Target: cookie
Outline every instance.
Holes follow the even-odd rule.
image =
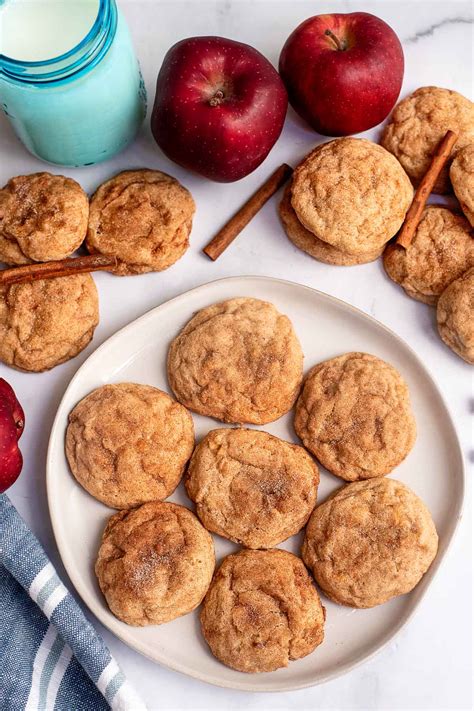
[[[448,130],[454,131],[459,136],[452,151],[452,156],[467,145],[474,142],[474,104],[456,91],[431,86],[420,88],[401,101],[395,108],[389,123],[386,127],[381,140],[382,146],[395,155],[416,186],[428,169],[435,151]],[[432,191],[438,193],[449,193],[451,189],[449,178],[449,161],[441,172]]]
[[[194,446],[194,429],[192,417],[188,411],[164,392],[152,386],[133,383],[116,383],[102,386],[93,391],[77,404],[70,414],[66,437],[66,454],[72,473],[79,483],[94,497],[108,506],[119,508],[130,508],[149,501],[163,500],[171,494],[179,483]]]
[[[69,256],[82,244],[86,235],[89,210],[89,202],[86,194],[78,183],[70,178],[44,172],[14,177],[0,191],[0,262],[15,265],[27,264],[36,261],[60,260]]]
[[[300,559],[287,551],[275,549],[266,551],[244,550],[226,557],[214,577],[203,604],[200,617],[203,635],[212,652],[222,663],[238,671],[251,673],[272,671],[287,666],[289,661],[301,658],[309,654],[323,641],[325,613],[316,590],[305,567]]]
[[[401,482],[392,479],[378,478],[369,481],[357,482],[344,486],[314,510],[307,526],[302,551],[303,560],[312,572],[319,586],[329,598],[338,603],[358,608],[369,608],[383,603],[394,597],[410,592],[419,582],[430,566],[437,553],[438,539],[434,523],[426,506],[417,495]]]
[[[291,242],[297,247],[319,261],[333,265],[347,266],[361,264],[376,260],[381,255],[381,249],[371,252],[356,254],[349,254],[321,240],[314,234],[305,228],[299,220],[291,204],[291,183],[286,188],[281,202],[279,208],[280,217],[287,235]]]
[[[17,369],[34,372],[47,370],[74,357],[84,349],[91,340],[99,319],[98,293],[93,278],[88,274],[83,274],[11,285],[7,287],[0,287],[0,361]]]
[[[444,342],[456,353],[468,363],[474,364],[474,268],[472,268],[449,285],[439,298],[437,308],[437,321],[439,334]]]
[[[293,175],[291,203],[298,219],[306,229],[313,233],[321,240],[348,254],[373,253],[381,249],[385,243],[397,233],[413,198],[413,189],[408,177],[397,160],[383,148],[365,139],[349,137],[334,140],[319,146],[308,155],[296,169]]]
[[[174,178],[162,172],[142,169],[120,173],[100,186],[91,199],[86,244],[89,252],[116,257],[119,263],[114,273],[125,275],[164,270],[176,262],[187,251],[195,206],[194,201],[189,191]]]
[[[289,410],[295,402],[301,382],[303,356],[300,344],[289,319],[278,312],[272,304],[256,299],[242,297],[215,304],[201,310],[191,319],[171,344],[168,355],[168,375],[171,386],[179,402],[194,411],[226,422],[262,424],[274,421]]]
[[[189,613],[200,604],[211,582],[215,564],[215,558],[212,538],[190,510],[172,503],[155,501],[144,504],[136,509],[119,511],[110,518],[104,531],[95,566],[95,570],[100,588],[112,613],[121,620],[130,625],[139,626],[162,624]]]
[[[303,448],[284,441],[265,432],[249,429],[217,429],[208,433],[195,449],[188,468],[185,481],[186,489],[191,500],[195,502],[197,513],[204,526],[209,530],[249,548],[271,548],[301,530],[315,506],[319,479],[318,467]]]
[[[384,476],[402,462],[412,448],[416,437],[416,425],[411,409],[408,387],[396,369],[381,359],[365,353],[348,353],[319,364],[312,368],[306,377],[296,407],[294,427],[305,447],[332,473],[348,481],[352,481]]]
[[[424,210],[411,244],[405,249],[395,244],[388,245],[384,252],[383,263],[387,275],[404,289],[407,294],[413,298],[428,304],[435,305],[439,296],[450,283],[474,264],[474,241],[471,226],[465,218],[442,206],[429,205]]]
[[[460,204],[462,210],[472,226],[474,226],[474,142],[458,151],[450,166],[449,175],[454,192]]]

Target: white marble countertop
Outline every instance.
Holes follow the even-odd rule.
[[[156,305],[192,287],[220,277],[247,274],[263,274],[307,284],[338,297],[367,312],[401,335],[426,363],[449,402],[467,460],[474,458],[472,435],[472,375],[468,365],[451,353],[440,341],[434,327],[434,309],[410,299],[386,277],[379,262],[353,268],[336,268],[319,263],[294,248],[285,237],[277,219],[275,199],[268,204],[217,263],[211,263],[200,251],[212,235],[276,166],[284,161],[295,164],[320,137],[303,127],[290,109],[283,134],[261,168],[237,184],[217,185],[190,174],[165,159],[152,140],[147,119],[136,142],[116,159],[92,168],[60,171],[72,176],[90,191],[111,174],[131,166],[157,168],[172,173],[191,189],[198,206],[189,252],[166,273],[121,279],[102,273],[95,277],[100,293],[101,322],[89,347],[75,359],[44,374],[21,374],[0,364],[0,376],[12,383],[27,414],[27,427],[21,443],[25,459],[24,471],[9,495],[67,581],[53,537],[46,503],[45,461],[49,432],[60,399],[73,374],[92,351],[118,329]],[[215,688],[159,667],[123,645],[98,623],[94,623],[150,709],[236,709],[244,706],[249,709],[469,709],[472,705],[471,575],[472,545],[471,520],[472,488],[469,484],[465,512],[456,538],[417,615],[382,653],[371,661],[343,677],[319,687],[283,694],[254,694]],[[401,0],[310,2],[295,0],[234,0],[200,1],[119,0],[130,25],[152,105],[155,79],[166,49],[183,37],[202,34],[225,36],[253,44],[276,65],[280,48],[291,30],[305,18],[317,13],[364,10],[380,16],[396,30],[404,45],[406,68],[402,96],[425,84],[455,89],[469,96],[472,92],[472,5],[465,1]],[[48,169],[25,151],[2,116],[0,120],[0,185],[14,175]],[[379,129],[372,130],[365,135],[377,141]]]

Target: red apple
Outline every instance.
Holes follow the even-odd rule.
[[[17,443],[23,432],[25,419],[23,409],[18,401],[12,388],[4,379],[0,378],[0,494],[11,486],[18,477],[22,468],[23,459]]]
[[[158,76],[155,102],[151,122],[152,131],[158,145],[170,159],[213,180],[227,182],[238,180],[256,169],[266,157],[281,133],[287,109],[287,94],[281,78],[267,59],[255,49],[245,44],[221,37],[193,37],[178,42],[167,52]]]
[[[404,59],[402,47],[396,34],[384,21],[368,13],[358,12],[347,14],[320,15],[309,18],[297,27],[287,40],[280,55],[279,69],[288,91],[290,103],[299,115],[304,119],[318,132],[324,135],[337,136],[359,133],[379,124],[391,111],[400,93],[404,70]]]

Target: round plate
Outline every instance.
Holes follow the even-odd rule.
[[[49,507],[56,541],[65,567],[78,593],[97,618],[129,646],[165,666],[216,685],[251,691],[284,691],[317,684],[345,673],[377,652],[404,626],[423,598],[446,552],[461,514],[464,488],[463,459],[454,426],[440,393],[425,367],[415,354],[398,336],[370,317],[337,299],[304,286],[265,277],[241,277],[219,280],[199,287],[155,308],[114,335],[95,351],[75,374],[60,404],[51,433],[47,461],[47,483]],[[92,498],[78,485],[69,471],[64,452],[64,439],[69,411],[87,394],[104,383],[127,381],[150,384],[169,391],[166,374],[166,356],[169,343],[196,311],[215,302],[242,296],[251,296],[272,302],[292,320],[305,354],[305,371],[318,362],[349,351],[364,351],[379,356],[394,365],[408,382],[418,429],[416,446],[392,475],[407,484],[425,501],[433,516],[439,535],[439,552],[433,564],[414,591],[375,608],[358,610],[336,605],[323,597],[327,618],[324,643],[304,659],[291,662],[287,668],[270,673],[249,675],[228,669],[212,656],[200,633],[197,611],[164,625],[138,628],[125,625],[111,614],[99,589],[93,568],[103,528],[112,511]],[[263,429],[287,440],[295,441],[291,413]],[[321,469],[320,501],[342,484],[340,480]],[[219,425],[214,420],[194,415],[197,439]],[[238,547],[215,535],[217,561]],[[295,552],[299,550],[302,538],[298,534],[280,546]],[[191,507],[181,483],[171,500]]]

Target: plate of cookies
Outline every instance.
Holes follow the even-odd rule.
[[[79,595],[98,619],[125,643],[160,664],[212,684],[252,691],[284,691],[314,685],[341,675],[379,651],[405,625],[423,599],[451,541],[461,514],[464,494],[463,460],[455,429],[440,392],[422,362],[398,336],[367,315],[330,296],[301,285],[265,277],[236,277],[211,282],[162,304],[115,334],[92,354],[74,376],[60,404],[52,430],[47,459],[47,489],[52,524],[63,563]]]

